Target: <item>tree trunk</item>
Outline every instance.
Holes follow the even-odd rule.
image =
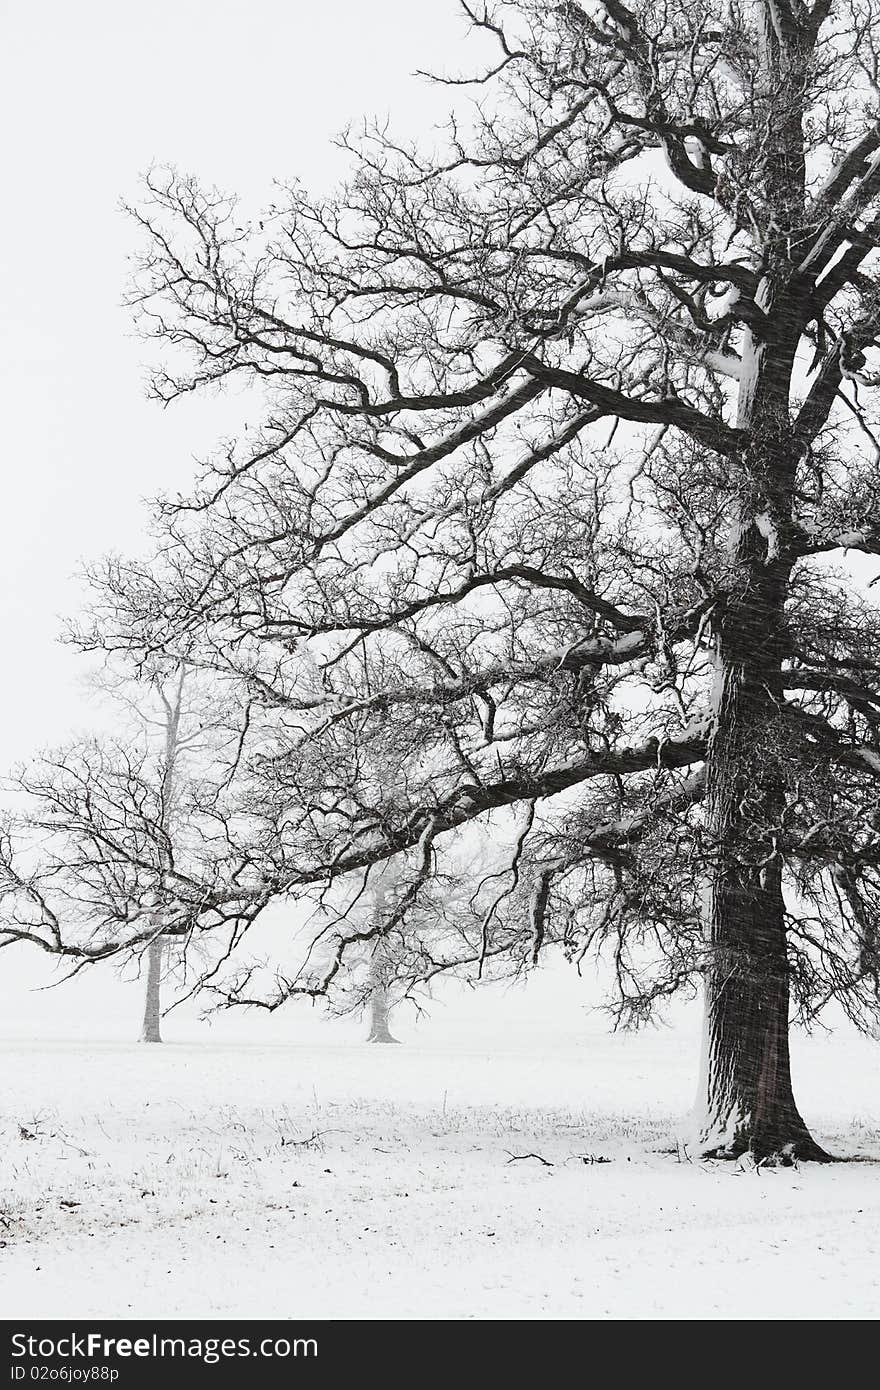
[[[789,423],[788,392],[797,333],[792,331],[791,293],[778,294],[769,275],[764,284],[766,313],[780,325],[775,336],[765,329],[761,342],[746,339],[743,354],[744,377],[738,424],[750,431],[751,445],[738,463],[738,499],[731,539],[729,580],[714,625],[716,664],[713,730],[707,754],[707,825],[711,863],[706,926],[709,957],[706,975],[706,1015],[701,1085],[699,1146],[702,1153],[733,1158],[748,1150],[757,1157],[828,1159],[811,1137],[796,1107],[791,1082],[788,1034],[790,995],[781,853],[778,844],[791,774],[791,741],[796,735],[784,710],[783,667],[789,651],[785,607],[791,579],[792,492],[797,461]]]
[[[801,34],[777,31],[767,8],[759,42],[763,55],[767,137],[761,149],[757,183],[763,190],[766,219],[760,252],[761,278],[755,304],[765,314],[761,325],[744,330],[737,421],[749,444],[731,464],[736,498],[723,598],[713,619],[716,660],[714,725],[707,756],[707,824],[711,862],[706,928],[709,957],[706,978],[706,1007],[699,1146],[703,1153],[732,1158],[747,1151],[758,1157],[828,1159],[810,1135],[793,1099],[789,1052],[789,970],[779,835],[791,778],[793,727],[786,716],[782,672],[791,652],[786,630],[786,606],[794,562],[793,496],[800,450],[791,415],[792,374],[810,292],[798,279],[797,229],[805,226],[805,188],[803,91],[810,59]]]
[[[709,950],[699,1146],[703,1153],[733,1158],[748,1150],[758,1157],[828,1159],[806,1129],[793,1098],[789,1055],[789,972],[779,835],[790,773],[792,728],[784,713],[783,664],[788,653],[785,606],[792,566],[786,541],[790,526],[790,490],[794,467],[785,427],[787,409],[768,392],[764,399],[746,401],[755,443],[744,461],[742,490],[731,546],[731,584],[715,624],[716,664],[714,725],[707,756],[707,818],[711,863],[706,929]]]
[[[797,1158],[827,1160],[828,1156],[811,1137],[795,1103],[790,1074],[789,1035],[789,991],[784,904],[779,860],[760,866],[720,854],[712,885],[709,909],[710,961],[706,985],[706,1007],[699,1148],[707,1156],[734,1158],[748,1151],[759,1160],[777,1156],[784,1162]]]
[[[371,1043],[394,1044],[400,1042],[390,1033],[389,1020],[391,1009],[388,986],[394,975],[393,965],[387,937],[379,935],[373,942],[368,975],[368,992],[369,1029],[366,1041]],[[397,871],[392,861],[379,870],[373,890],[373,907],[374,921],[380,923],[383,917],[388,893],[397,880]]]
[[[395,1043],[399,1041],[390,1033],[389,1020],[391,1009],[387,984],[388,975],[387,944],[384,938],[380,937],[375,942],[370,963],[369,980],[369,1029],[366,1041],[373,1043]],[[384,904],[384,889],[376,892],[376,909],[380,912]]]
[[[147,969],[144,1014],[140,1041],[147,1043],[161,1043],[161,976],[163,957],[163,942],[160,936],[149,943],[147,955]]]
[[[377,983],[372,990],[369,1006],[369,1029],[367,1041],[373,1043],[393,1044],[400,1042],[390,1033],[389,1022],[390,1011],[387,992],[383,986]]]
[[[180,663],[170,697],[160,682],[157,689],[164,710],[165,760],[161,784],[161,812],[159,826],[165,837],[170,835],[173,822],[172,813],[175,797],[175,775],[180,746],[180,727],[184,709],[184,692],[188,671],[186,663]],[[150,942],[147,953],[147,971],[144,1014],[140,1041],[148,1043],[161,1043],[161,982],[164,953],[166,943],[160,934]],[[170,866],[167,849],[163,849],[161,887],[165,887],[165,870]],[[157,927],[162,925],[161,898],[155,920]]]

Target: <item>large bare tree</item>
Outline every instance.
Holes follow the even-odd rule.
[[[469,917],[448,959],[476,970],[504,957],[520,967],[556,942],[572,957],[609,948],[622,1018],[643,1016],[657,1000],[702,979],[708,1011],[699,1147],[717,1155],[822,1157],[792,1097],[787,1036],[791,1006],[810,1019],[832,999],[864,1027],[877,1018],[879,622],[863,557],[879,553],[876,335],[880,332],[880,16],[875,0],[463,5],[477,38],[477,73],[443,78],[454,104],[446,151],[425,153],[381,128],[350,139],[353,176],[337,195],[312,200],[297,184],[278,190],[274,206],[250,221],[228,198],[172,171],[155,170],[135,211],[147,245],[132,298],[143,328],[165,349],[153,391],[162,402],[229,383],[253,383],[248,427],[208,463],[193,495],[161,505],[162,561],[148,567],[110,562],[100,574],[100,614],[83,640],[143,654],[183,645],[203,664],[244,677],[266,714],[251,745],[244,806],[258,847],[247,871],[219,889],[215,875],[202,900],[230,901],[235,887],[248,914],[263,895],[357,884],[376,865],[395,854],[407,865],[402,912],[472,822],[489,822],[511,848],[506,868],[476,875]],[[361,950],[368,928],[322,937],[323,953],[262,996],[249,969],[225,986],[227,1003],[265,1002],[331,990],[347,950]]]

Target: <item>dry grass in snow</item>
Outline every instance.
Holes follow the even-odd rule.
[[[676,1148],[676,1121],[692,1087],[694,1037],[672,1031],[633,1038],[590,1036],[580,1045],[489,1052],[425,1046],[168,1044],[161,1046],[0,1043],[1,1281],[5,1317],[614,1318],[868,1318],[880,1312],[880,1104],[876,1045],[852,1038],[816,1038],[799,1044],[802,1106],[821,1141],[863,1162],[756,1172],[747,1167],[689,1162]]]

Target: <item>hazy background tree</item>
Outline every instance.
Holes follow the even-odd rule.
[[[390,1015],[393,1004],[391,991],[395,975],[393,950],[386,935],[379,935],[371,949],[368,973],[368,1026],[367,1041],[372,1043],[391,1044],[400,1041],[392,1035],[390,1028]],[[381,880],[373,890],[373,910],[377,918],[381,918],[386,906],[386,887]],[[386,867],[383,877],[387,877],[388,871]]]
[[[210,968],[202,934],[206,873],[213,858],[218,870],[235,872],[235,846],[228,800],[237,771],[242,732],[251,714],[246,700],[225,681],[212,681],[185,664],[155,660],[137,672],[114,663],[95,673],[89,682],[108,707],[116,733],[75,739],[60,749],[44,753],[14,776],[15,810],[6,815],[0,847],[0,946],[26,941],[69,960],[74,970],[84,963],[120,957],[135,958],[146,979],[141,1041],[161,1042],[162,982],[173,975],[181,982]],[[231,918],[222,910],[212,925],[231,924],[233,934],[240,919],[237,903]]]
[[[388,1044],[400,1041],[392,1032],[391,1012],[406,1003],[417,1015],[426,1013],[432,982],[439,977],[457,976],[458,981],[509,976],[517,970],[509,939],[490,950],[484,919],[496,895],[484,890],[495,881],[494,869],[503,869],[503,856],[478,842],[466,861],[449,857],[442,867],[435,857],[431,874],[415,879],[405,864],[391,858],[368,868],[363,877],[363,891],[352,900],[349,892],[343,892],[346,922],[361,923],[366,945],[362,962],[354,952],[346,960],[349,975],[328,993],[332,1009],[339,1012],[363,1011],[367,1020],[367,1042]]]
[[[171,868],[173,825],[181,762],[187,750],[206,751],[207,742],[205,699],[196,708],[187,709],[185,698],[188,669],[184,661],[164,668],[160,665],[138,677],[132,671],[109,663],[93,674],[90,684],[95,691],[109,700],[117,724],[128,723],[133,737],[156,753],[155,774],[158,780],[156,837],[167,868]],[[162,983],[167,964],[166,942],[161,932],[161,908],[163,889],[161,883],[156,898],[155,922],[156,934],[138,954],[145,980],[144,1005],[140,1039],[144,1042],[161,1043]]]
[[[115,700],[124,702],[149,743],[158,744],[157,776],[159,780],[157,834],[167,870],[173,868],[174,823],[186,794],[180,783],[187,773],[187,755],[197,758],[191,769],[198,770],[198,756],[208,754],[218,737],[229,731],[229,712],[218,708],[216,689],[209,694],[203,681],[199,684],[183,660],[169,671],[160,668],[137,681],[104,671],[103,681],[111,685]],[[156,911],[157,932],[142,954],[145,984],[141,1042],[161,1043],[162,983],[169,965],[173,942],[162,935],[162,905],[168,889],[161,881]]]

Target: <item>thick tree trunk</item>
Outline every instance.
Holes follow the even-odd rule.
[[[788,425],[787,391],[793,349],[790,341],[766,340],[747,346],[742,358],[751,378],[741,398],[741,424],[749,427],[753,442],[741,465],[740,493],[731,546],[729,586],[715,621],[716,677],[713,732],[707,755],[707,822],[711,859],[706,928],[709,953],[706,981],[706,1016],[699,1116],[699,1147],[703,1153],[734,1158],[748,1150],[758,1158],[828,1158],[809,1134],[793,1098],[789,1052],[789,976],[781,852],[778,845],[792,763],[792,725],[786,716],[782,672],[789,653],[785,606],[791,578],[791,493],[795,466]]]
[[[791,765],[792,728],[784,713],[782,670],[788,652],[785,608],[792,563],[787,554],[792,465],[784,429],[785,409],[767,410],[767,403],[752,422],[755,445],[744,463],[745,481],[732,543],[731,585],[715,626],[716,660],[714,727],[707,755],[707,827],[712,855],[706,926],[709,950],[699,1143],[702,1152],[733,1158],[748,1150],[758,1158],[828,1158],[810,1136],[793,1099],[789,1055],[789,977],[781,855],[778,844]]]
[[[789,971],[779,835],[791,777],[793,728],[786,715],[782,671],[791,654],[786,629],[786,605],[794,562],[793,497],[801,443],[792,427],[790,383],[805,318],[805,290],[798,282],[796,229],[804,225],[805,197],[803,90],[810,57],[799,32],[778,32],[767,9],[759,44],[764,56],[767,135],[758,172],[766,213],[757,304],[763,322],[743,334],[737,424],[749,441],[731,473],[736,498],[724,594],[714,618],[716,677],[713,732],[707,755],[707,825],[712,863],[706,927],[709,952],[703,1068],[698,1106],[700,1150],[714,1155],[827,1159],[811,1137],[793,1099],[789,1053]]]
[[[147,1043],[161,1043],[161,977],[163,958],[163,941],[160,937],[153,940],[148,947],[144,1014],[140,1041]]]
[[[782,775],[788,732],[773,705],[774,665],[777,671],[776,634],[781,630],[782,614],[777,615],[777,627],[762,634],[742,627],[742,612],[733,652],[725,651],[723,632],[715,733],[709,747],[707,811],[713,858],[707,916],[708,964],[699,1146],[703,1153],[734,1158],[748,1150],[758,1158],[828,1158],[809,1134],[795,1104],[790,1073],[789,1040],[789,975],[781,860],[774,841],[784,803]]]
[[[763,866],[737,863],[722,854],[712,885],[708,924],[711,955],[707,983],[699,1148],[706,1155],[734,1158],[748,1151],[756,1158],[827,1160],[828,1156],[811,1137],[795,1103],[790,1072],[789,1039],[789,992],[784,901],[778,860]]]

